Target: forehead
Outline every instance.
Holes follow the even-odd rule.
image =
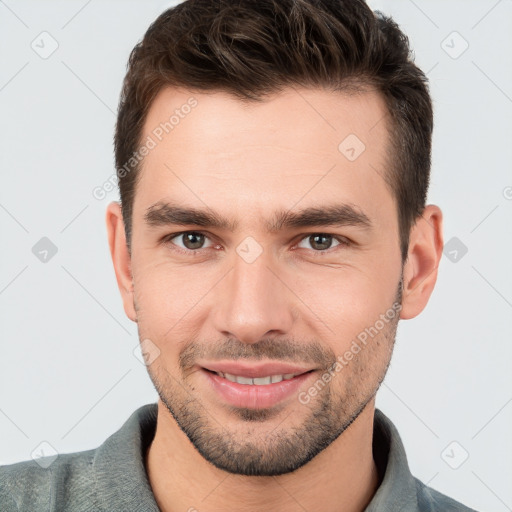
[[[376,217],[386,208],[394,213],[394,203],[383,177],[386,164],[386,151],[388,146],[387,109],[381,95],[372,91],[350,94],[314,89],[290,88],[261,102],[243,102],[225,92],[201,93],[166,87],[157,95],[150,108],[145,122],[141,141],[152,147],[141,163],[141,175],[135,196],[134,213],[140,217],[149,206],[163,200],[179,201],[188,206],[206,206],[217,211],[237,211],[241,215],[249,213],[264,215],[278,209],[288,209],[299,202],[304,207],[326,202],[355,204]]]

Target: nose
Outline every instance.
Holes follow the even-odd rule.
[[[254,261],[249,263],[235,254],[233,267],[223,280],[219,288],[215,306],[214,321],[216,330],[224,336],[233,337],[245,343],[255,343],[266,337],[287,334],[291,331],[294,319],[292,294],[288,288],[289,284],[273,269],[268,257],[263,253]]]

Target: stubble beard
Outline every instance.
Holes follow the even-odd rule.
[[[273,408],[257,409],[229,407],[229,416],[212,411],[187,381],[187,375],[182,371],[178,379],[165,368],[154,364],[148,367],[148,372],[161,400],[178,425],[203,458],[219,469],[235,474],[249,476],[276,476],[292,472],[303,466],[331,444],[355,421],[374,397],[388,370],[394,345],[399,317],[398,313],[388,324],[355,355],[348,365],[341,370],[305,405],[297,400],[295,405],[279,404]],[[335,353],[325,350],[323,359],[331,361],[324,369],[331,368],[336,358]],[[284,414],[283,419],[272,428],[265,428],[265,423],[277,418],[280,414]],[[286,427],[287,418],[305,418],[302,423]],[[401,304],[402,294],[402,278],[395,299],[395,304]],[[334,391],[337,380],[341,380],[338,393]],[[189,344],[189,360],[194,351]],[[138,326],[140,339],[145,339],[141,335],[139,321]],[[291,411],[287,414],[282,412],[286,407]],[[262,347],[271,347],[263,342]],[[321,381],[322,372],[317,375]]]

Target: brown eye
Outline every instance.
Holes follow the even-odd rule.
[[[332,247],[335,247],[339,245],[349,245],[349,242],[340,237],[331,234],[323,233],[315,233],[307,236],[303,238],[300,242],[297,247],[305,248],[308,249],[312,248],[315,252],[319,252],[326,251]],[[300,245],[303,244],[306,243],[310,246]],[[332,243],[335,242],[335,245]]]
[[[185,247],[192,250],[201,248],[204,241],[205,236],[199,233],[192,232],[190,233],[186,233],[181,235]]]
[[[311,246],[316,249],[323,250],[330,248],[332,241],[332,236],[323,234],[310,235],[309,239]]]
[[[171,243],[175,245],[179,248],[184,250],[195,251],[203,248],[210,247],[204,245],[206,240],[209,238],[202,233],[194,231],[188,231],[186,232],[178,233],[170,236],[166,238],[166,241]]]
[[[302,240],[307,240],[311,247],[316,250],[325,250],[330,248],[332,244],[333,240],[333,236],[328,234],[318,233],[310,235]]]

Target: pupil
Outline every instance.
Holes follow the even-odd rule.
[[[332,239],[330,235],[320,234],[315,234],[317,235],[312,235],[310,238],[311,245],[314,247],[316,245],[318,249],[327,249],[331,246],[332,240]],[[324,238],[324,242],[320,241],[318,241]]]
[[[203,235],[199,233],[188,233],[184,235],[184,245],[189,249],[196,249],[200,248],[203,242]]]

